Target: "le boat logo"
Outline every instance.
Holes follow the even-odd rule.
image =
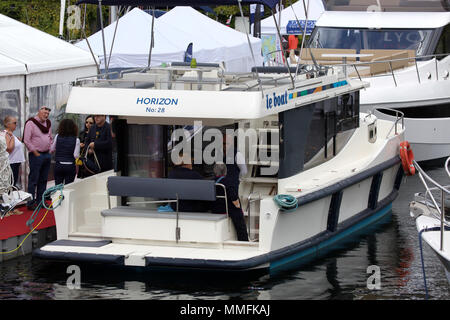
[[[178,105],[178,98],[169,98],[161,97],[157,98],[151,97],[153,98],[147,97],[138,97],[136,101],[136,104],[146,105],[146,112],[159,113],[164,113],[166,109],[165,110],[165,106],[174,106]]]
[[[288,103],[288,97],[287,90],[286,92],[280,95],[278,95],[275,93],[272,94],[274,95],[266,95],[266,109],[271,109],[271,108],[280,106],[284,105]]]

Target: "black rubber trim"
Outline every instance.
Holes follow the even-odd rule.
[[[79,253],[68,252],[52,251],[48,251],[40,249],[35,249],[32,254],[34,257],[46,260],[51,260],[81,262],[102,263],[116,265],[124,265],[124,256],[122,255],[97,254]]]
[[[110,240],[90,241],[79,241],[64,239],[60,239],[62,240],[57,240],[52,242],[46,245],[57,246],[67,246],[86,247],[102,247],[111,243],[113,242]]]

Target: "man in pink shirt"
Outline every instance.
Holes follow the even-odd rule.
[[[50,108],[43,106],[39,108],[38,115],[26,121],[23,136],[23,140],[29,152],[29,165],[30,171],[28,179],[28,193],[33,194],[33,199],[27,203],[28,209],[33,210],[35,209],[42,199],[42,195],[46,189],[47,185],[48,174],[50,169],[51,159],[51,155],[49,152],[52,142],[51,123],[49,119]]]

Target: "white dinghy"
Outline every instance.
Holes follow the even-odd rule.
[[[79,85],[73,88],[67,106],[67,112],[81,114],[107,114],[115,116],[118,157],[118,170],[101,173],[64,186],[64,201],[55,211],[57,240],[35,251],[34,256],[42,259],[78,262],[92,262],[134,267],[225,271],[274,270],[321,256],[345,239],[389,215],[404,173],[400,165],[399,146],[405,133],[399,117],[395,122],[377,119],[373,114],[359,114],[359,91],[368,85],[364,81],[350,79],[333,68],[318,69],[288,68],[255,68],[251,74],[228,74],[218,65],[186,65],[174,63],[169,66],[148,68],[135,72],[122,72],[115,80],[96,77],[80,80]],[[172,168],[169,147],[172,141],[183,141],[172,147],[172,151],[193,144],[192,158],[202,174],[207,177],[207,166],[215,164],[201,157],[210,153],[214,140],[222,138],[222,131],[229,129],[238,141],[245,141],[237,147],[243,155],[248,171],[240,178],[239,197],[244,213],[250,241],[238,241],[228,206],[223,215],[207,211],[185,212],[178,210],[181,201],[202,201],[207,204],[223,201],[218,193],[222,185],[211,179],[168,179],[167,174]],[[162,212],[158,209],[161,203],[172,203],[177,208],[172,212]],[[182,126],[193,126],[202,129],[192,136]],[[277,1],[258,1],[272,8]],[[209,1],[213,3],[230,4],[234,1]],[[175,125],[181,128],[182,136],[174,136],[177,131]],[[103,0],[108,5],[116,2]]]
[[[450,283],[450,226],[446,214],[450,213],[450,184],[443,186],[435,181],[430,177],[415,163],[417,169],[421,180],[426,188],[426,192],[415,194],[414,200],[410,204],[410,215],[416,219],[416,226],[420,237],[431,247],[444,266],[447,279]],[[450,173],[449,169],[450,161],[450,156],[445,163],[445,170],[450,179]],[[428,187],[427,182],[433,184],[435,187]]]

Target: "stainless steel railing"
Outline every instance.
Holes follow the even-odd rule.
[[[393,68],[392,63],[395,62],[409,61],[413,60],[414,62],[418,82],[421,83],[421,79],[419,69],[417,62],[419,60],[430,60],[434,58],[436,76],[436,80],[439,80],[439,75],[438,58],[443,57],[449,56],[450,53],[443,54],[438,54],[418,56],[405,58],[392,59],[376,61],[363,62],[353,63],[339,64],[335,64],[332,66],[333,68],[338,67],[347,68],[351,67],[354,68],[360,81],[362,81],[362,78],[385,77],[388,76],[393,78],[395,86],[398,86],[397,79],[394,74],[394,70],[398,70],[397,68]],[[363,67],[369,67],[374,64],[381,64],[379,63],[389,64],[390,72],[372,75],[369,75],[361,77],[361,75],[358,68]],[[449,74],[441,76],[444,78],[448,78]]]
[[[395,113],[396,120],[395,120],[393,125],[386,136],[386,138],[388,137],[394,128],[395,128],[395,135],[398,135],[397,126],[400,120],[401,121],[402,129],[403,131],[404,127],[404,113],[398,110],[384,107],[378,107],[373,110],[381,112],[380,110],[385,110],[390,111]]]
[[[426,189],[424,199],[425,197],[425,204],[428,208],[430,213],[437,219],[440,220],[440,250],[443,251],[444,249],[444,232],[445,226],[450,226],[449,222],[445,219],[445,196],[450,194],[450,186],[443,186],[438,183],[428,175],[424,171],[414,159],[413,163],[418,172],[419,176]],[[433,191],[440,191],[441,197],[440,206],[433,195]],[[450,165],[450,157],[448,157],[446,161],[444,166],[447,173],[450,179],[449,163]],[[437,211],[438,217],[433,214],[434,211],[430,209],[430,204],[428,200],[428,195],[430,198],[432,203],[433,209]],[[427,181],[436,187],[429,188]]]

